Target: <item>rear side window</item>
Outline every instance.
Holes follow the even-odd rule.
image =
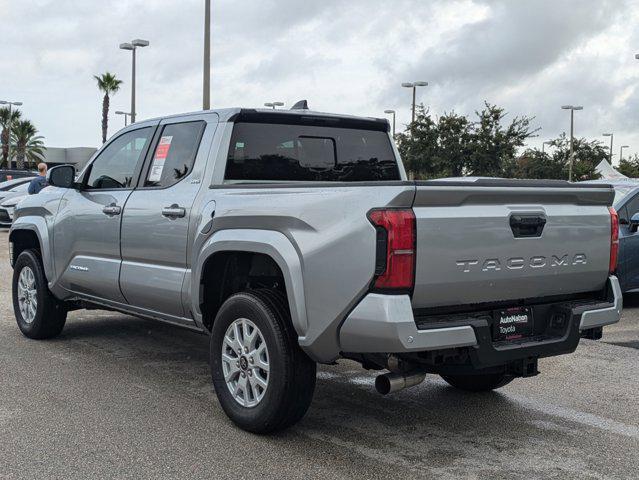
[[[400,180],[399,169],[387,133],[381,131],[301,125],[293,125],[258,123],[236,123],[233,130],[227,162],[225,179],[235,181],[339,181],[348,182],[394,180]]]
[[[153,154],[152,161],[145,183],[144,187],[169,187],[177,183],[192,171],[204,128],[206,122],[189,122],[183,123],[166,125],[163,129]]]

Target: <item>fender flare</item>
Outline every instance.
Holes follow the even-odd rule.
[[[41,256],[46,277],[50,288],[55,279],[55,271],[51,249],[48,227],[44,217],[20,217],[15,220],[11,228],[9,235],[10,242],[15,231],[28,231],[36,233],[41,249]]]
[[[267,255],[274,260],[283,273],[293,327],[299,336],[304,336],[308,329],[308,324],[305,301],[302,268],[299,254],[290,240],[283,234],[276,231],[252,229],[230,229],[216,231],[202,246],[198,253],[192,275],[191,290],[191,298],[192,310],[195,314],[196,323],[203,328],[202,312],[200,311],[201,293],[199,286],[204,266],[209,258],[215,253],[233,251],[258,253]]]

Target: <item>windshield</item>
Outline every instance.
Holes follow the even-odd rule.
[[[21,184],[29,183],[31,179],[32,178],[23,178],[19,179],[16,179],[10,180],[3,182],[0,183],[0,191],[10,191],[17,186]]]
[[[638,187],[635,185],[624,185],[622,186],[615,186],[614,189],[615,193],[613,205],[617,205],[631,192]]]
[[[17,186],[9,190],[11,192],[27,192],[28,190],[29,183],[24,183],[22,184]]]

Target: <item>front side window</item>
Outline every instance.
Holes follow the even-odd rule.
[[[342,128],[307,125],[299,125],[239,122],[234,125],[227,161],[225,179],[235,181],[339,181],[346,182],[400,180],[400,175],[396,159],[387,132],[352,128]]]
[[[625,220],[630,220],[635,214],[639,212],[639,195],[635,195],[626,205],[626,211],[625,213],[627,217]]]
[[[204,127],[206,122],[189,122],[187,123],[171,124],[164,127],[154,152],[151,165],[145,183],[144,187],[168,187],[174,185],[189,174],[193,167]]]
[[[108,189],[131,188],[136,168],[147,145],[153,130],[150,126],[125,133],[113,141],[103,150],[92,164],[86,184],[88,189]]]

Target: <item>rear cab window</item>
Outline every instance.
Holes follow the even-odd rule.
[[[201,121],[170,124],[164,126],[155,147],[150,167],[146,175],[144,187],[166,188],[174,185],[190,174],[193,168],[206,123]]]
[[[227,182],[281,182],[310,181],[348,182],[381,181],[400,180],[400,172],[387,130],[387,124],[374,121],[351,121],[334,118],[279,114],[257,114],[244,119],[240,116],[234,125],[227,160],[225,178]]]

